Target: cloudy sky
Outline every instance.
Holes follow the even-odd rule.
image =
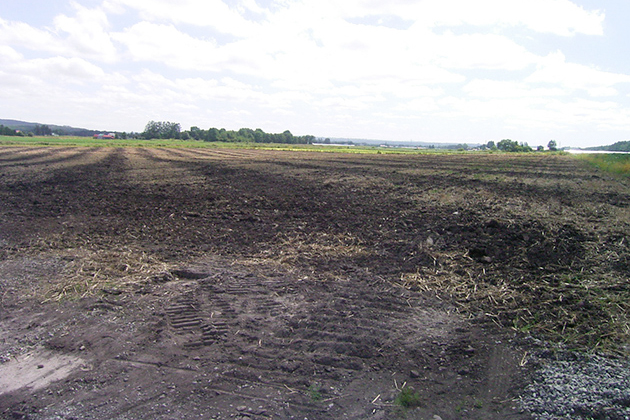
[[[539,146],[554,138],[563,146],[592,146],[630,139],[630,0],[171,0],[1,0],[0,5],[0,118],[119,131],[142,131],[149,120],[181,122],[182,127],[261,128],[269,133],[290,130],[293,134],[335,137],[472,143],[507,138]]]

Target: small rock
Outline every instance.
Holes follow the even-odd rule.
[[[172,273],[168,272],[162,272],[157,274],[152,277],[152,281],[155,283],[164,283],[169,282],[175,280],[175,279]]]
[[[239,406],[235,409],[237,409],[237,411],[242,412],[247,410],[247,406]]]
[[[285,360],[281,365],[281,369],[287,372],[291,373],[298,369],[299,365],[297,362],[293,361],[289,361]]]
[[[470,345],[461,351],[464,353],[470,355],[475,353],[475,349],[471,346]]]
[[[501,224],[496,220],[492,219],[486,223],[486,226],[490,228],[497,228],[501,227]]]
[[[420,373],[416,370],[411,370],[410,373],[410,377],[413,378],[418,378],[420,377]]]
[[[41,369],[45,367],[44,366],[43,364],[39,364],[38,366],[37,364],[37,369]]]

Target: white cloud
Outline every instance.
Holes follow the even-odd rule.
[[[550,98],[562,96],[567,96],[570,92],[565,89],[554,87],[533,87],[526,83],[519,81],[502,81],[483,79],[477,79],[472,81],[463,87],[463,91],[471,97],[492,98],[511,98],[515,99],[531,97],[536,98]]]
[[[355,0],[351,2],[345,2],[344,12],[347,17],[374,15],[394,15],[423,27],[472,25],[479,26],[521,26],[537,32],[568,36],[574,35],[578,33],[590,35],[602,35],[604,15],[599,11],[588,11],[568,0],[442,0],[438,2],[433,0],[411,1],[403,0],[380,2],[361,0]]]
[[[117,56],[116,50],[107,31],[109,27],[107,15],[102,10],[96,9],[88,9],[76,3],[72,3],[76,11],[76,16],[72,17],[64,15],[58,15],[54,20],[54,26],[58,33],[66,33],[67,37],[66,42],[81,56],[94,58],[110,62],[116,60]]]
[[[12,48],[4,45],[0,45],[0,66],[3,67],[15,62],[23,59],[23,56]]]
[[[36,79],[49,82],[54,81],[57,83],[70,83],[99,82],[103,81],[106,75],[104,71],[99,67],[83,59],[75,57],[68,58],[59,56],[48,58],[25,59],[25,57],[9,47],[0,47],[0,67],[6,70],[20,75],[31,80]]]
[[[35,28],[23,22],[12,22],[4,20],[0,18],[0,43],[8,46],[26,48],[31,50],[47,52],[56,54],[64,49],[59,40],[50,31]]]
[[[46,28],[42,29],[33,27],[23,22],[10,22],[0,18],[0,42],[9,45],[49,54],[80,57],[100,60],[110,62],[115,61],[117,54],[114,46],[107,31],[109,24],[105,13],[97,9],[88,9],[76,3],[72,3],[76,12],[76,16],[57,15],[53,20],[53,28]]]
[[[53,57],[53,58],[30,60],[23,66],[33,74],[38,74],[43,78],[53,75],[68,82],[75,82],[101,80],[105,75],[104,71],[99,67],[80,58]]]
[[[537,57],[505,36],[489,34],[454,35],[450,33],[438,37],[434,37],[436,60],[447,68],[478,69],[519,70],[537,61]]]
[[[570,63],[566,62],[565,57],[561,52],[556,52],[540,60],[540,64],[535,72],[525,79],[525,82],[532,84],[542,84],[560,86],[572,90],[585,90],[590,96],[614,96],[618,93],[614,88],[615,85],[626,83],[630,83],[630,75],[609,72],[603,71],[593,67],[575,63]]]
[[[106,0],[105,5],[108,9],[120,10],[123,6],[137,10],[142,18],[149,21],[169,22],[177,24],[188,24],[205,27],[211,27],[222,33],[243,37],[251,35],[258,24],[244,18],[241,13],[247,11],[260,12],[264,11],[251,1],[237,2],[236,8],[231,8],[224,2],[219,0]]]
[[[200,40],[178,30],[173,25],[165,25],[146,22],[140,22],[120,33],[112,34],[113,39],[126,46],[133,60],[138,61],[149,61],[161,63],[168,66],[179,68],[202,70],[213,69],[218,69],[211,64],[214,62],[215,42]]]

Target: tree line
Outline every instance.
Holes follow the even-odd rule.
[[[0,135],[7,136],[23,136],[23,133],[0,124]]]
[[[494,141],[490,141],[481,148],[485,149],[494,150],[499,150],[505,152],[511,152],[515,153],[524,152],[531,152],[534,150],[527,143],[519,142],[509,139],[504,139],[496,143]],[[549,151],[557,151],[557,144],[555,140],[550,140],[547,146]],[[545,147],[541,146],[537,146],[537,151],[543,151]]]
[[[630,152],[630,141],[619,141],[612,144],[613,145],[601,146],[588,148],[585,150],[594,150],[613,151],[626,152]]]
[[[26,132],[20,130],[16,130],[6,126],[0,124],[0,135],[7,136],[31,136],[35,135],[40,136],[52,135],[53,133],[51,129],[46,125],[35,125],[32,131]]]
[[[61,127],[55,126],[51,127],[44,124],[37,124],[24,123],[16,127],[18,128],[13,128],[0,124],[0,135],[7,136],[18,136],[22,137],[26,136],[30,137],[35,136],[49,136],[56,135],[60,136],[67,135],[86,136],[90,136],[97,132],[92,130],[80,129],[69,127]]]
[[[146,126],[144,132],[139,134],[139,138],[150,139],[169,139],[194,140],[210,142],[236,142],[269,143],[309,144],[314,142],[315,137],[311,135],[299,136],[295,136],[288,130],[281,133],[267,133],[260,129],[256,129],[242,128],[237,131],[220,128],[201,129],[196,126],[191,127],[190,130],[182,131],[180,124],[166,121],[149,121]]]

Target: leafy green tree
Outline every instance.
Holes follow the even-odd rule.
[[[52,135],[52,130],[46,125],[41,125],[37,124],[34,129],[33,131],[35,135],[43,136],[47,136]]]
[[[547,146],[550,151],[557,151],[557,144],[555,140],[550,140]]]
[[[247,128],[243,128],[239,129],[238,134],[239,141],[248,142],[254,142],[255,140],[255,134],[254,130]]]
[[[523,143],[519,144],[518,142],[508,139],[503,139],[497,143],[497,148],[502,151],[507,152],[531,152],[532,148],[527,145],[527,143]]]
[[[254,141],[257,143],[262,143],[266,142],[267,134],[262,129],[258,128],[254,131]]]
[[[181,127],[179,123],[167,122],[161,122],[149,121],[147,124],[143,133],[143,137],[146,139],[177,139],[180,137]]]
[[[209,142],[213,142],[218,141],[218,137],[219,131],[215,128],[211,128],[207,130],[202,131],[204,132],[202,137],[204,141]]]
[[[150,139],[159,138],[161,129],[161,123],[160,123],[153,121],[149,121],[145,127],[145,129],[143,133],[143,137],[146,139]]]
[[[203,134],[201,130],[196,126],[192,126],[189,131],[189,133],[190,137],[196,140],[198,140],[202,139]]]
[[[507,152],[513,152],[517,151],[518,143],[509,139],[503,139],[497,143],[497,148],[502,151]]]
[[[176,138],[186,139],[187,137],[208,142],[214,142],[218,141],[227,142],[245,142],[268,143],[287,143],[291,144],[296,143],[306,144],[313,143],[315,139],[313,135],[299,136],[295,136],[288,130],[278,134],[265,133],[262,129],[258,128],[254,130],[247,128],[242,128],[237,131],[213,128],[205,130],[193,125],[190,130],[178,133]],[[143,135],[144,138],[166,138],[167,134],[164,134],[172,123],[163,123],[151,121],[147,126]]]
[[[15,130],[10,128],[3,125],[0,125],[0,135],[9,136],[17,136],[21,134],[22,133],[19,133]]]

